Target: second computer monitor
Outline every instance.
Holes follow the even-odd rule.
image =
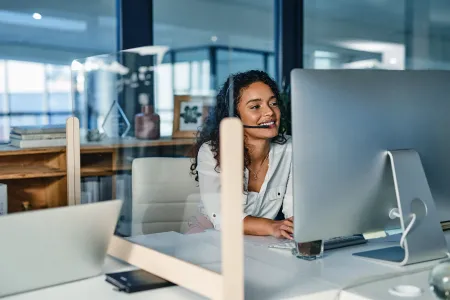
[[[292,107],[293,169],[294,203],[294,236],[297,242],[310,241],[373,231],[399,226],[399,221],[390,219],[388,213],[398,206],[388,151],[410,149],[418,153],[438,212],[431,216],[437,222],[450,220],[450,72],[440,71],[335,70],[308,70],[298,69],[291,72]]]

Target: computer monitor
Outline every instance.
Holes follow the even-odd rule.
[[[298,242],[304,242],[376,231],[399,226],[408,231],[403,247],[394,247],[359,255],[396,262],[402,265],[446,257],[447,247],[439,221],[450,221],[450,72],[444,71],[333,70],[316,70],[294,69],[291,74],[294,210],[294,239]]]

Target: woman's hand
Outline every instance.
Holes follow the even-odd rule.
[[[292,240],[293,239],[292,234],[294,233],[293,228],[293,217],[291,217],[284,220],[277,221],[273,221],[271,225],[271,230],[270,234],[275,237],[278,238],[284,238]]]

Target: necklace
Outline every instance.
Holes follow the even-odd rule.
[[[260,171],[261,171],[263,167],[262,167],[267,158],[268,158],[270,151],[269,151],[261,163],[260,167],[257,172],[254,172],[249,166],[247,167],[253,174],[253,176],[255,180],[258,179],[258,175]]]

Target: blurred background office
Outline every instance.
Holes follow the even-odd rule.
[[[0,7],[0,142],[8,142],[10,126],[19,125],[37,125],[61,123],[72,113],[70,66],[73,59],[114,52],[120,49],[151,45],[164,45],[170,48],[157,75],[159,86],[170,86],[170,89],[160,88],[155,90],[155,106],[161,117],[161,134],[168,137],[172,131],[173,94],[184,93],[208,94],[223,82],[228,73],[253,68],[265,70],[280,81],[283,52],[287,54],[285,67],[326,68],[439,69],[448,69],[450,64],[450,3],[445,0],[341,0],[333,1],[321,0],[309,1],[287,0],[144,0],[132,1],[108,0],[91,1],[47,0],[2,0]],[[133,14],[140,9],[142,19],[132,19]],[[229,47],[233,47],[230,66],[227,62],[230,58]]]
[[[83,194],[90,193],[88,202],[118,197],[131,204],[131,161],[140,157],[184,156],[193,139],[183,141],[172,139],[177,127],[174,98],[179,95],[212,98],[229,73],[251,69],[264,70],[275,78],[289,100],[289,73],[294,68],[336,69],[340,68],[373,69],[450,69],[450,2],[446,0],[181,0],[34,0],[1,0],[0,5],[0,143],[9,143],[11,127],[22,125],[62,124],[71,114],[79,117],[84,139],[86,132],[97,129],[102,131],[112,104],[117,100],[130,124],[126,136],[131,143],[126,147],[106,141],[100,142],[95,150],[82,147]],[[131,64],[136,69],[142,67],[150,73],[148,86],[138,92],[121,92],[108,89],[116,81],[100,72],[93,77],[86,73],[73,72],[74,60],[80,63],[93,56],[113,58],[118,51],[148,46],[159,47],[163,50],[156,68],[151,70],[152,64],[132,57]],[[159,132],[163,143],[134,144],[135,130],[134,116],[141,111],[140,95],[143,91],[161,120]],[[19,197],[8,189],[9,202],[30,200],[35,208],[54,206],[40,204],[48,201],[32,192]],[[37,185],[46,188],[55,182],[64,188],[65,182],[60,180],[65,171],[62,166],[51,180]],[[99,197],[99,191],[91,193],[106,176],[107,193]],[[19,179],[6,182],[14,190]],[[57,201],[58,205],[66,203],[63,198]],[[21,178],[20,173],[12,178]]]

